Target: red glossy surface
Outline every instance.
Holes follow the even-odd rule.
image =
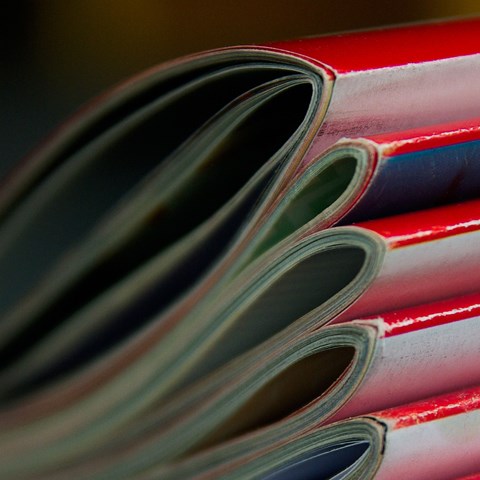
[[[440,125],[429,126],[405,131],[364,137],[380,145],[388,143],[388,147],[382,152],[387,155],[395,155],[420,151],[427,149],[442,147],[458,143],[480,140],[480,118],[476,118]]]
[[[480,409],[480,387],[473,387],[471,388],[443,395],[377,412],[371,415],[382,420],[393,422],[396,429],[436,420],[450,416],[468,412]]]
[[[429,241],[478,230],[480,229],[480,200],[466,202],[415,212],[359,223],[357,225],[375,232],[384,237],[392,249],[413,244]]]
[[[480,51],[480,19],[466,19],[462,20],[439,22],[348,33],[271,44],[270,47],[301,55],[328,65],[338,72],[343,73],[396,66],[411,63],[419,63],[440,59],[475,54]]]
[[[392,312],[388,312],[380,315],[385,325],[384,337],[388,337],[427,328],[475,317],[480,315],[480,294],[470,295],[413,307]]]

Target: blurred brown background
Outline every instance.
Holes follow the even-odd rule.
[[[5,2],[0,22],[2,40],[0,90],[1,113],[0,134],[2,157],[0,161],[0,174],[32,148],[45,134],[86,100],[127,76],[167,59],[188,53],[231,44],[255,43],[337,31],[437,18],[480,13],[480,3],[476,0],[418,0],[362,2],[358,0],[282,0],[262,1],[204,0],[198,2],[183,0],[18,0],[14,2]]]

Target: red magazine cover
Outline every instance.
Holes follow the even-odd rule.
[[[242,242],[231,248],[225,257],[237,259],[229,269],[230,277],[270,247],[289,237],[301,236],[313,228],[318,230],[339,222],[346,224],[348,220],[382,216],[386,213],[396,213],[465,199],[474,196],[480,186],[480,162],[475,161],[479,153],[480,129],[477,118],[445,125],[439,125],[406,131],[339,141],[323,155],[262,213],[260,221],[245,228]],[[26,374],[33,376],[32,369],[21,367],[28,362],[39,372],[54,369],[56,365],[64,365],[63,372],[74,365],[66,365],[65,358],[88,348],[93,355],[93,345],[98,343],[98,336],[115,336],[118,312],[128,303],[129,309],[138,304],[137,323],[142,313],[146,317],[143,301],[149,290],[154,289],[161,296],[161,271],[156,275],[150,268],[141,274],[132,276],[117,289],[113,288],[101,298],[101,308],[91,308],[55,329],[43,338],[38,338],[28,353],[24,352],[19,361],[14,359],[8,360],[5,351],[15,349],[11,346],[0,355],[7,373],[0,373],[0,385],[4,376],[11,375],[18,384]],[[3,322],[16,325],[17,331],[22,329],[22,319],[28,318],[23,303],[23,318],[15,314]],[[125,292],[128,287],[130,295],[118,294],[118,290]],[[3,343],[9,340],[4,330]],[[349,163],[346,174],[344,161]],[[59,337],[64,338],[63,342],[56,341]]]
[[[138,478],[147,479],[156,474],[166,478],[174,478],[177,474],[184,478],[212,479],[217,478],[265,478],[269,480],[304,479],[346,479],[361,478],[369,479],[414,478],[420,480],[436,479],[447,480],[472,474],[478,471],[480,464],[480,441],[478,433],[478,421],[480,413],[479,387],[473,387],[357,417],[319,428],[312,425],[311,431],[303,435],[279,438],[275,444],[265,445],[263,451],[249,452],[231,462],[208,451],[184,462],[151,470]]]
[[[112,90],[88,105],[60,129],[2,189],[2,206],[6,207],[25,192],[26,188],[90,140],[142,107],[180,86],[187,86],[185,94],[207,87],[208,99],[213,102],[216,95],[226,103],[230,96],[221,96],[222,69],[234,80],[236,74],[243,76],[242,66],[252,66],[246,73],[243,85],[260,85],[267,79],[293,74],[300,76],[289,88],[308,83],[315,92],[312,108],[314,113],[305,129],[305,140],[316,138],[304,164],[335,139],[346,136],[405,129],[428,124],[445,122],[478,115],[479,89],[473,79],[479,70],[479,58],[478,19],[470,18],[338,34],[260,45],[232,47],[190,56],[151,69]],[[304,153],[311,142],[304,141],[300,150]],[[262,77],[265,70],[273,70],[273,76]],[[233,82],[230,94],[235,96],[237,82]],[[204,82],[192,83],[192,77],[204,78]],[[218,88],[208,91],[211,85]],[[209,106],[201,105],[207,112]],[[257,77],[257,82],[248,79]]]
[[[479,19],[462,19],[259,45],[234,47],[196,54],[152,69],[101,96],[68,121],[3,181],[0,197],[0,477],[38,478],[87,471],[100,458],[115,456],[134,437],[147,429],[182,429],[180,416],[161,416],[182,406],[181,393],[204,379],[213,382],[193,393],[186,403],[209,401],[220,385],[230,386],[231,377],[286,354],[292,362],[302,337],[306,341],[296,355],[308,357],[308,346],[322,347],[322,328],[363,330],[354,320],[368,318],[370,355],[373,359],[374,325],[381,326],[377,315],[477,292],[480,281],[480,200],[437,207],[441,204],[477,196],[479,175],[477,165],[480,56]],[[336,187],[332,205],[299,215],[294,209],[299,193],[308,194],[311,179],[329,160],[348,151],[359,163],[348,161],[343,186]],[[205,434],[200,415],[194,425],[200,437],[168,441],[159,455],[134,457],[114,468],[114,478],[176,456],[180,440],[182,455]],[[346,360],[331,373],[346,378],[354,346],[348,346]],[[405,333],[381,337],[386,346],[405,338]],[[371,389],[380,386],[381,372],[372,369]],[[437,208],[391,216],[395,213],[427,207]],[[286,231],[274,232],[279,217]]]
[[[167,461],[174,462],[186,455],[204,451],[198,458],[214,458],[233,459],[246,450],[259,450],[285,436],[299,435],[310,430],[313,423],[318,426],[355,416],[476,385],[480,382],[480,366],[478,362],[478,337],[480,333],[480,295],[474,294],[378,315],[374,317],[356,320],[340,325],[327,326],[314,333],[302,335],[288,345],[282,345],[250,363],[247,354],[163,404],[160,410],[145,417],[106,450],[91,456],[75,466],[71,465],[64,473],[84,471],[114,476],[118,470],[132,468],[135,463],[143,468]]]
[[[252,208],[274,197],[297,171],[298,164],[309,165],[324,148],[344,136],[375,134],[462,119],[477,116],[480,93],[475,79],[480,70],[476,18],[321,37],[266,46],[235,47],[193,56],[153,69],[106,94],[79,113],[6,180],[0,192],[0,208],[5,218],[0,233],[0,266],[15,282],[5,282],[0,312],[16,324],[26,325],[30,319],[51,318],[51,324],[70,314],[153,257],[161,264],[163,288],[160,308],[164,310],[183,297],[211,267],[259,208]],[[415,35],[415,48],[407,49]],[[187,299],[180,308],[190,308]],[[169,258],[157,259],[160,252]]]
[[[0,435],[2,462],[6,467],[11,460],[19,469],[30,468],[24,458],[27,453],[42,452],[46,468],[53,461],[59,466],[91,451],[90,446],[148,410],[180,386],[211,371],[243,352],[253,349],[249,358],[254,364],[275,346],[287,345],[299,335],[316,329],[329,322],[339,323],[377,313],[420,304],[478,290],[480,282],[478,241],[480,221],[480,201],[464,203],[367,222],[349,227],[339,227],[309,235],[286,249],[268,254],[258,260],[263,266],[255,276],[249,268],[223,294],[222,298],[207,318],[197,311],[196,323],[184,324],[175,333],[175,340],[158,341],[165,333],[152,327],[145,336],[140,336],[106,359],[50,388],[27,397],[0,412],[3,430]],[[80,432],[88,440],[82,446],[65,440],[76,438]],[[40,447],[36,439],[40,437],[45,439]],[[19,454],[24,459],[18,464]]]
[[[480,295],[476,294],[449,299],[438,302],[380,314],[370,318],[351,321],[362,328],[373,327],[377,332],[377,342],[371,362],[362,382],[349,400],[336,413],[333,420],[405,403],[480,383],[479,373],[477,369],[479,351],[477,339],[480,326]]]
[[[456,122],[376,135],[341,139],[323,153],[267,207],[258,223],[250,226],[247,245],[242,253],[243,263],[292,234],[298,235],[312,227],[317,230],[337,224],[345,224],[432,207],[476,197],[480,180],[479,176],[480,120],[476,118]]]

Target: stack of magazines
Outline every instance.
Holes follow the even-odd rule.
[[[211,51],[174,61],[141,74],[92,102],[63,125],[2,181],[0,197],[0,479],[265,479],[372,478],[433,479],[480,478],[480,456],[480,19],[462,19]]]

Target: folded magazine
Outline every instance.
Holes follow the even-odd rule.
[[[477,294],[480,284],[480,116],[480,21],[474,18],[404,26],[259,45],[226,48],[194,55],[157,67],[111,90],[77,113],[3,179],[0,194],[0,360],[0,476],[6,478],[151,478],[167,476],[204,474],[245,476],[298,474],[295,456],[264,448],[283,439],[308,439],[309,424],[323,432],[324,424],[478,384],[476,364]],[[340,457],[363,452],[343,478],[378,469],[378,458],[355,448],[329,448]],[[405,331],[395,323],[427,316]],[[320,475],[333,476],[322,452]],[[282,469],[269,474],[270,454]],[[440,363],[447,375],[434,379]],[[399,378],[395,388],[387,386],[392,375]],[[420,365],[425,373],[410,383]],[[408,356],[404,371],[393,371]],[[421,359],[429,347],[429,364]],[[453,319],[448,312],[465,312]],[[471,365],[460,373],[458,365]]]
[[[423,480],[433,478],[445,480],[478,472],[480,451],[478,441],[479,387],[477,386],[410,403],[352,418],[324,427],[313,427],[304,435],[290,439],[285,437],[257,452],[229,465],[225,465],[203,472],[197,471],[196,478],[264,478],[269,480],[294,478],[367,479],[413,478]],[[157,478],[155,474],[171,479],[170,472],[158,470],[138,477],[144,479]],[[178,467],[175,474],[184,473]]]

